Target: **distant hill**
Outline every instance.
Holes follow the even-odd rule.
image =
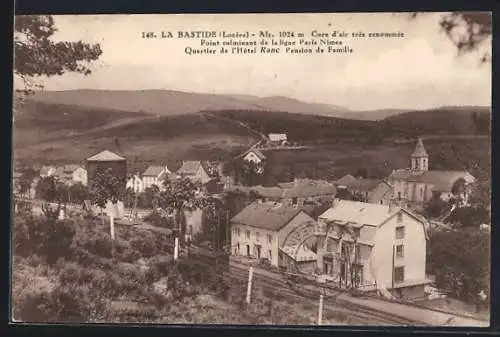
[[[381,133],[388,134],[412,135],[425,134],[475,135],[477,134],[484,135],[489,134],[491,121],[491,109],[486,107],[470,106],[462,107],[444,107],[421,111],[410,111],[386,118],[380,122],[379,128]]]
[[[346,108],[334,105],[304,102],[296,99],[280,96],[260,97],[249,95],[234,95],[194,93],[170,90],[148,90],[128,91],[106,90],[92,90],[83,89],[79,90],[57,91],[39,91],[31,99],[37,102],[64,105],[70,105],[109,110],[116,110],[134,112],[141,112],[163,116],[194,113],[204,110],[242,110],[265,111],[277,111],[310,115],[319,115],[352,119],[371,120],[378,120],[403,111],[397,110],[353,111]]]
[[[399,113],[378,121],[296,113],[304,107],[313,105],[284,97],[259,98],[245,95],[238,97],[220,95],[198,94],[159,91],[135,92],[112,92],[108,95],[91,90],[81,96],[82,91],[50,92],[38,93],[34,100],[29,100],[21,114],[16,117],[13,134],[15,157],[35,160],[52,160],[73,162],[104,148],[120,148],[129,157],[138,157],[137,162],[206,158],[229,158],[239,153],[260,140],[260,133],[282,132],[287,133],[290,142],[308,146],[332,145],[341,149],[345,146],[359,146],[368,148],[386,143],[391,146],[397,142],[413,144],[416,136],[448,135],[488,135],[491,116],[490,109],[482,107],[445,107],[431,110],[403,112],[385,109],[382,114]],[[162,114],[144,110],[149,106],[158,107],[167,106]],[[272,106],[296,111],[293,113],[270,110]],[[218,105],[216,109],[202,109],[208,101]],[[223,109],[220,101],[239,108]],[[185,108],[184,113],[174,113],[174,106]],[[315,111],[326,111],[326,106],[318,105]],[[258,100],[261,105],[254,109],[247,108],[255,106]],[[150,102],[156,95],[163,98]],[[195,97],[194,103],[189,101],[188,97]],[[67,103],[49,103],[52,101],[59,101]],[[359,112],[345,112],[350,115]],[[106,109],[98,106],[114,107]]]

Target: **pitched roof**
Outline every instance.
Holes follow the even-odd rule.
[[[352,182],[356,180],[357,179],[353,176],[349,174],[347,174],[345,175],[336,181],[336,184],[342,186],[349,186]]]
[[[275,133],[270,133],[269,136],[270,141],[286,141],[287,139],[287,135],[282,133],[281,134]]]
[[[389,176],[389,179],[402,180],[406,180],[415,175],[420,175],[424,172],[420,171],[413,171],[409,169],[396,169],[398,170],[393,170]]]
[[[346,185],[349,187],[353,189],[362,191],[369,192],[375,189],[381,182],[381,180],[377,179],[369,179],[359,178],[361,179],[356,179],[348,184]]]
[[[122,161],[126,160],[125,158],[118,155],[110,151],[106,150],[103,151],[89,158],[87,158],[87,161]]]
[[[298,182],[291,187],[285,189],[283,194],[283,198],[303,198],[321,196],[332,195],[336,194],[336,189],[334,185],[325,182],[313,181],[301,181],[303,182]]]
[[[272,198],[277,199],[282,197],[283,195],[283,191],[281,188],[277,187],[265,187],[260,185],[256,186],[246,187],[248,186],[241,186],[237,185],[227,189],[227,191],[239,191],[243,193],[249,194],[249,193],[253,192],[265,198]]]
[[[218,176],[219,174],[219,164],[218,162],[202,161],[201,164],[202,167],[209,176],[213,178]]]
[[[386,181],[382,181],[372,190],[372,194],[369,197],[368,201],[372,203],[377,202],[378,202],[388,195],[392,193],[392,186],[388,183]]]
[[[382,223],[391,216],[402,209],[399,207],[391,207],[388,205],[384,205],[345,200],[341,200],[333,204],[335,205],[323,213],[320,217],[329,220],[335,220],[355,223],[361,225],[370,225],[377,226]]]
[[[459,179],[463,179],[467,182],[471,182],[475,179],[466,171],[442,171],[433,170],[429,171],[424,171],[421,175],[417,176],[413,176],[408,179],[408,181],[415,182],[422,182],[428,184],[433,184],[433,191],[446,192],[451,192],[453,186]]]
[[[157,177],[162,173],[164,172],[165,168],[162,166],[157,166],[151,165],[144,171],[143,176],[153,177]]]
[[[278,231],[284,227],[300,213],[305,211],[303,209],[294,207],[286,206],[282,204],[270,203],[262,203],[254,202],[246,207],[239,213],[231,219],[231,222],[246,225],[257,228],[265,229],[274,231]]]
[[[412,157],[428,157],[428,155],[424,147],[423,142],[421,138],[418,138],[418,140],[414,151],[411,156]]]
[[[201,165],[201,162],[199,161],[184,161],[182,165],[178,170],[177,173],[183,175],[195,175]]]
[[[68,178],[72,177],[73,172],[77,169],[82,167],[80,165],[72,164],[68,165],[62,166],[56,168],[54,174],[54,176],[57,176],[61,178],[67,177]]]
[[[250,153],[254,153],[257,157],[258,158],[261,160],[265,160],[266,158],[266,157],[260,150],[256,149],[252,149],[248,151],[245,154],[245,156]]]

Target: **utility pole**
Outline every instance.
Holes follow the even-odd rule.
[[[252,280],[253,276],[253,267],[250,267],[249,270],[248,282],[247,287],[246,303],[249,304],[250,304],[251,300]]]
[[[318,325],[322,325],[323,306],[323,294],[321,294],[319,298],[319,302],[318,317]]]
[[[393,245],[392,254],[392,289],[394,289],[395,268],[395,245]]]

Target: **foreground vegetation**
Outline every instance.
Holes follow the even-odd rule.
[[[311,324],[315,319],[317,308],[285,301],[274,294],[268,294],[256,287],[251,306],[244,303],[245,283],[225,280],[209,266],[200,264],[188,257],[173,262],[173,238],[169,235],[142,230],[132,227],[116,227],[116,240],[112,241],[108,233],[108,224],[103,225],[101,219],[76,217],[63,221],[56,219],[55,213],[37,217],[25,210],[16,216],[13,225],[13,277],[12,281],[13,317],[17,321],[38,322],[117,322],[201,324]],[[348,318],[329,315],[325,317],[332,325]]]

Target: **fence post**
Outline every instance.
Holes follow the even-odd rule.
[[[174,260],[177,260],[178,259],[179,247],[179,241],[177,237],[175,238],[174,247]]]
[[[321,293],[319,300],[318,318],[318,325],[322,325],[323,306],[323,296]]]
[[[250,304],[251,300],[251,291],[252,285],[253,271],[253,267],[250,267],[249,270],[248,282],[247,287],[246,303],[249,304]]]
[[[114,221],[114,217],[112,216],[110,216],[110,235],[112,240],[115,240],[115,234]]]

